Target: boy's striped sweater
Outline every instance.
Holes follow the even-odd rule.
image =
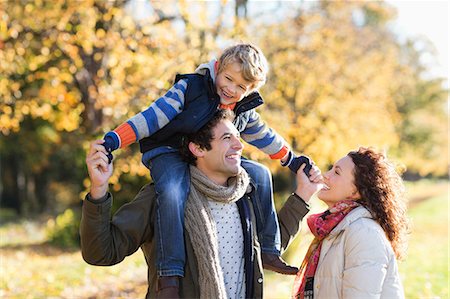
[[[184,97],[187,87],[187,80],[180,80],[164,95],[151,104],[148,108],[132,117],[115,129],[107,133],[104,138],[105,140],[105,148],[110,152],[119,148],[123,148],[144,138],[149,137],[167,124],[180,113],[183,111],[184,103]]]
[[[187,79],[181,79],[173,85],[167,93],[155,101],[145,110],[132,117],[115,129],[107,133],[104,137],[105,141],[104,145],[107,150],[111,152],[119,148],[123,148],[142,139],[150,136],[165,126],[179,114],[183,112],[185,100],[185,95],[188,85]],[[241,128],[235,124],[240,132],[243,140],[263,151],[273,159],[281,159],[287,154],[289,150],[283,138],[261,120],[260,115],[253,109],[247,111],[245,127]]]

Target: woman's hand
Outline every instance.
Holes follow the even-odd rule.
[[[297,172],[296,177],[296,186],[295,193],[302,198],[305,202],[309,202],[312,196],[318,191],[322,188],[322,182],[323,178],[320,170],[315,164],[310,171],[310,175],[309,179],[303,171],[306,165],[304,163]]]

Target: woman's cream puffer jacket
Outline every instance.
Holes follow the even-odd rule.
[[[314,298],[353,298],[357,299],[374,298],[404,298],[403,287],[399,276],[397,262],[392,248],[381,226],[373,220],[369,211],[363,207],[358,207],[348,214],[330,233],[324,240],[322,245],[318,267],[314,279]]]

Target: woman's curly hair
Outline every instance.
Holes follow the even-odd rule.
[[[360,147],[357,151],[351,151],[348,155],[352,160],[355,166],[354,171],[355,181],[355,185],[361,196],[359,202],[369,210],[374,218],[381,226],[385,232],[389,240],[398,259],[402,259],[406,253],[408,226],[408,220],[406,215],[405,188],[402,180],[400,176],[396,171],[395,166],[381,153],[377,153],[371,148]]]

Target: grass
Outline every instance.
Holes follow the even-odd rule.
[[[448,225],[448,195],[444,194],[422,202],[411,209],[410,216],[412,220],[412,233],[410,237],[408,255],[404,262],[400,263],[400,270],[403,275],[406,295],[410,298],[448,298],[449,294],[448,282],[449,280],[449,263],[448,256],[449,252]]]
[[[1,250],[2,268],[0,282],[0,297],[5,298],[110,298],[143,298],[146,291],[146,266],[142,254],[138,253],[130,257],[120,264],[110,267],[93,267],[83,262],[79,251],[71,252],[65,252],[43,247],[39,249],[35,248],[21,248],[13,251],[9,250]]]
[[[83,261],[79,250],[64,250],[48,245],[44,231],[46,219],[29,221],[25,220],[0,224],[0,298],[144,298],[146,291],[147,268],[144,257],[140,251],[127,258],[120,264],[109,267],[97,267],[88,265]],[[408,185],[411,202],[409,213],[413,223],[412,233],[410,238],[408,255],[405,261],[400,263],[400,271],[407,298],[449,298],[448,281],[449,277],[448,240],[448,199],[449,183],[424,181]],[[265,298],[289,298],[294,277],[265,272]],[[312,238],[306,229],[303,230],[289,249],[285,257],[290,263],[299,264]],[[314,203],[314,213],[324,207]]]
[[[109,267],[97,267],[91,266],[84,262],[78,249],[69,250],[57,248],[46,243],[45,228],[46,221],[40,220],[32,221],[21,221],[5,224],[0,227],[0,298],[15,298],[19,299],[28,298],[143,298],[146,292],[147,284],[147,267],[143,255],[140,251],[127,258],[120,264]]]

